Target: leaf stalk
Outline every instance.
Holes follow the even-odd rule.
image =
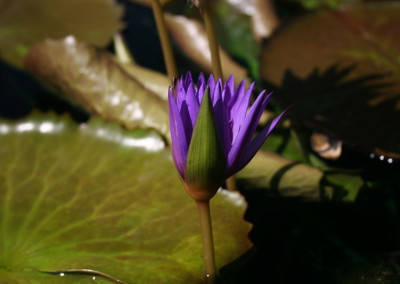
[[[224,82],[222,68],[219,51],[219,46],[215,29],[215,23],[214,25],[213,15],[209,0],[201,0],[201,10],[204,21],[207,34],[208,38],[211,55],[212,66],[214,78],[221,78],[221,81]],[[236,189],[236,181],[235,176],[232,176],[226,180],[226,185],[227,189],[232,191]]]

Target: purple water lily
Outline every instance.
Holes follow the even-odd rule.
[[[232,74],[222,87],[221,79],[218,79],[216,84],[212,74],[206,82],[204,75],[200,74],[196,86],[189,71],[185,78],[182,76],[173,89],[169,88],[169,105],[170,125],[172,140],[172,153],[175,164],[183,180],[186,181],[186,163],[193,132],[206,88],[209,88],[214,118],[219,140],[221,144],[226,167],[223,174],[225,179],[241,170],[254,156],[268,136],[286,112],[287,109],[278,116],[254,138],[253,137],[261,115],[267,104],[270,98],[272,93],[267,95],[265,90],[259,94],[255,101],[248,111],[250,99],[254,86],[254,81],[246,91],[245,88],[245,79],[235,88]]]

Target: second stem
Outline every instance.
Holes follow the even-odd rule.
[[[202,0],[202,13],[208,38],[211,57],[212,66],[214,78],[221,78],[222,82],[224,81],[221,62],[219,52],[219,46],[216,33],[215,28],[212,11],[209,0]],[[227,190],[236,190],[236,183],[235,176],[231,176],[226,182]]]

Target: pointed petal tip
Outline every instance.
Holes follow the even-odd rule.
[[[172,88],[176,89],[178,82],[178,78],[177,77],[173,77],[172,80]]]
[[[210,82],[210,80],[213,80],[211,81],[215,83],[215,80],[213,74],[210,74],[210,75],[207,82]]]
[[[225,85],[227,85],[233,82],[234,82],[234,77],[232,73],[228,78],[225,83]]]
[[[237,161],[231,166],[229,174],[232,175],[236,173],[242,169],[248,164],[258,151],[273,130],[282,119],[289,109],[290,110],[292,107],[292,105],[288,106],[283,112],[273,119],[273,121],[266,126],[251,142],[247,148],[245,153],[240,160]]]
[[[271,98],[273,94],[273,92],[272,91],[265,96],[266,91],[265,89],[260,95],[261,97],[261,94],[266,98],[263,100],[263,104],[264,106],[262,110],[263,111],[269,102],[269,101]]]
[[[245,85],[246,79],[245,78],[241,81],[240,82],[238,86],[239,89],[239,86],[244,85]]]
[[[174,95],[174,88],[170,86],[168,90],[168,101],[174,101],[175,103],[176,99]]]
[[[261,91],[257,97],[257,98],[261,96],[262,97],[265,95],[266,91],[265,89]]]
[[[295,106],[292,104],[288,106],[284,111],[285,112],[293,108]]]
[[[197,85],[202,84],[206,83],[205,82],[205,77],[203,72],[200,72],[197,82]]]
[[[252,91],[250,92],[252,92],[254,88],[255,84],[255,81],[253,81],[247,89],[246,92]]]

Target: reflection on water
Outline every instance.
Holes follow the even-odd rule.
[[[93,136],[101,138],[104,140],[117,143],[122,145],[126,147],[137,147],[142,148],[148,151],[153,152],[159,151],[165,147],[165,143],[158,135],[154,133],[150,133],[143,137],[139,137],[133,133],[122,133],[119,128],[106,127],[102,128],[96,127],[91,127],[85,124],[81,124],[80,129],[89,134]]]
[[[383,155],[376,155],[373,153],[372,153],[368,156],[372,159],[379,159],[381,161],[386,162],[390,164],[392,164],[394,162],[393,158],[388,158]]]
[[[114,126],[93,126],[85,124],[81,124],[79,128],[80,131],[91,136],[97,137],[110,142],[121,144],[122,146],[131,148],[136,147],[145,149],[146,151],[155,152],[164,148],[165,144],[161,137],[153,132],[147,132],[139,135],[140,131],[136,132],[125,132],[119,128]],[[36,132],[47,134],[53,134],[62,132],[65,128],[65,124],[61,122],[47,121],[43,121],[39,122],[25,122],[13,124],[11,123],[0,123],[0,135],[3,135],[11,133]]]
[[[69,269],[61,271],[40,271],[49,275],[53,275],[58,278],[57,283],[103,283],[105,284],[112,283],[128,284],[128,283],[120,279],[110,275],[104,273],[99,271],[88,269]],[[57,277],[62,277],[63,280],[61,280]]]
[[[218,194],[225,196],[226,196],[229,201],[233,204],[240,207],[244,207],[246,206],[246,202],[242,195],[238,192],[236,191],[232,191],[221,188],[218,190]]]
[[[27,122],[19,123],[14,125],[5,123],[0,123],[0,134],[16,133],[29,132],[52,133],[56,133],[61,132],[64,128],[64,124],[60,122],[44,121],[40,122]]]

